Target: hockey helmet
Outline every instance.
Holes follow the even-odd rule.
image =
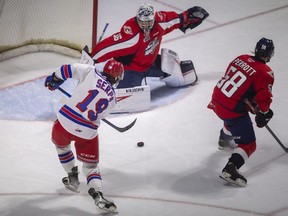
[[[108,81],[113,85],[117,85],[119,82],[119,81],[123,79],[124,75],[124,68],[123,64],[113,59],[111,59],[107,61],[103,69],[103,75],[107,77]]]
[[[267,62],[269,62],[272,57],[273,57],[274,53],[274,45],[272,40],[262,37],[257,43],[255,49],[255,56],[260,58]]]
[[[154,25],[155,17],[154,9],[151,5],[147,4],[142,4],[137,11],[136,16],[137,22],[139,26],[144,32],[148,32],[152,29]]]

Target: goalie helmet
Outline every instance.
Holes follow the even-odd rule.
[[[154,9],[151,5],[147,4],[142,4],[137,11],[136,16],[137,22],[139,26],[144,32],[148,32],[149,33],[151,29],[152,29],[154,25],[155,17]]]
[[[272,57],[273,57],[274,53],[274,45],[272,40],[262,37],[257,43],[255,49],[255,56],[260,58],[267,62],[269,62]]]

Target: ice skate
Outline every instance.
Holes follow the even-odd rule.
[[[224,168],[221,173],[220,178],[221,178],[234,185],[241,187],[245,187],[247,185],[247,181],[245,177],[239,173],[237,169],[235,164],[231,162],[229,162]]]
[[[218,149],[221,150],[226,150],[233,149],[237,147],[237,145],[234,140],[233,137],[233,136],[228,135],[223,132],[223,128],[222,130],[221,128],[220,135],[218,143]]]
[[[102,192],[98,191],[97,192],[94,188],[90,188],[88,192],[89,194],[90,195],[91,195],[95,202],[95,205],[99,208],[108,212],[117,213],[117,209],[116,205],[112,202],[104,198]]]
[[[78,167],[76,166],[77,167],[73,167],[70,173],[68,173],[68,177],[64,177],[62,180],[63,183],[66,188],[74,192],[79,193],[80,191],[78,190],[80,183],[78,177]]]
[[[220,139],[219,138],[218,145],[218,149],[221,150],[226,150],[233,149],[237,147],[237,143],[236,145],[233,140],[231,141]]]

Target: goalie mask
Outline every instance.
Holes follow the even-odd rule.
[[[267,62],[269,62],[272,57],[273,57],[274,53],[274,45],[272,40],[268,39],[267,39],[263,37],[263,38],[258,41],[255,48],[255,56],[260,58]]]
[[[147,4],[144,4],[140,6],[136,14],[137,24],[138,22],[139,27],[143,30],[145,34],[149,34],[151,29],[152,29],[154,25],[155,17],[154,9],[151,5]]]

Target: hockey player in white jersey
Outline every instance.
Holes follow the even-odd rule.
[[[57,119],[54,124],[52,130],[52,141],[55,145],[60,162],[68,176],[63,178],[62,181],[66,188],[75,192],[79,192],[78,168],[75,164],[75,159],[73,151],[71,149],[71,142],[74,141],[77,159],[83,163],[82,170],[86,178],[89,189],[88,192],[95,201],[96,206],[103,210],[111,212],[116,212],[116,205],[112,202],[104,198],[101,190],[102,182],[99,166],[99,150],[98,129],[101,119],[108,115],[116,104],[116,98],[114,88],[123,77],[124,68],[122,64],[112,58],[106,62],[95,64],[94,66],[76,63],[63,65],[57,69],[54,73],[46,78],[45,85],[49,90],[56,90],[63,82],[69,78],[78,80],[78,83],[71,97],[62,107],[57,114]]]

